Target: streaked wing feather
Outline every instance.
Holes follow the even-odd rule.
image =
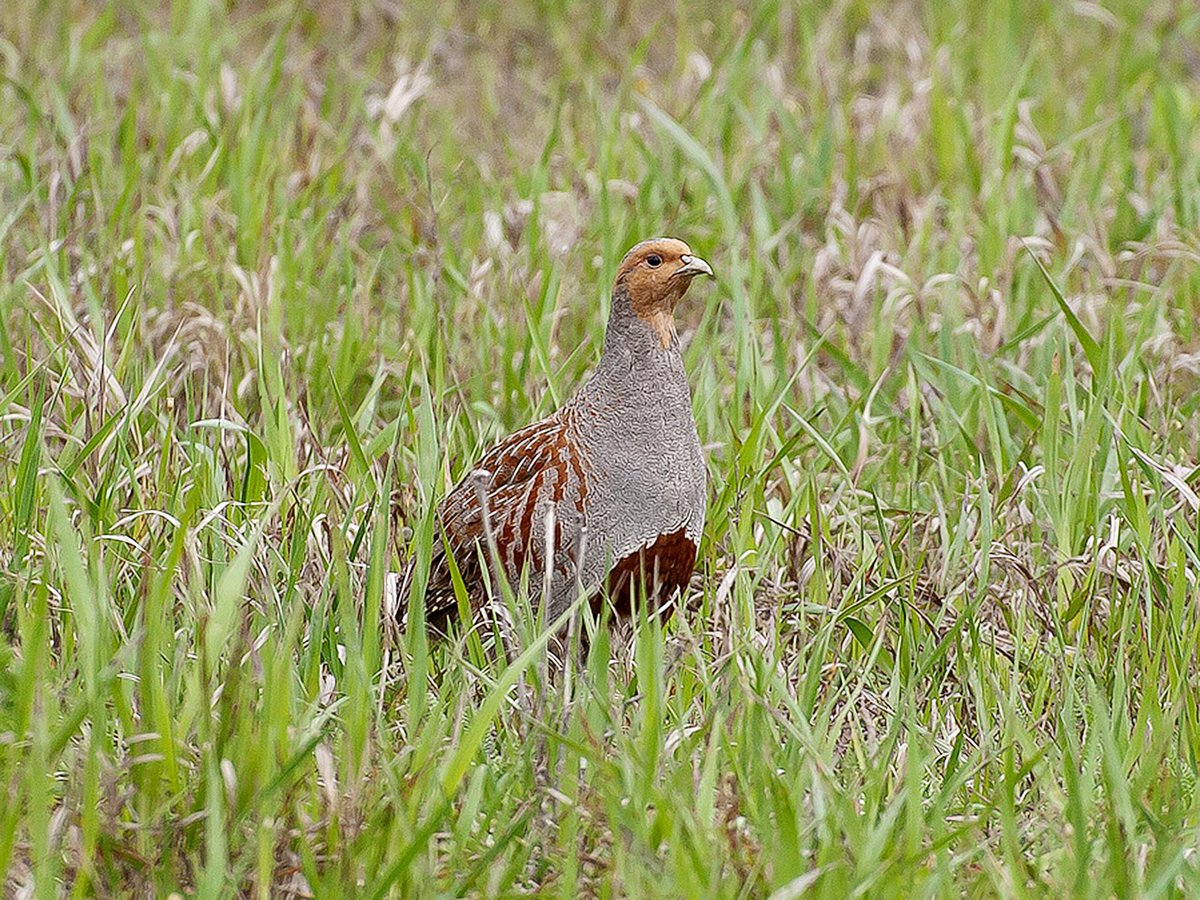
[[[535,558],[541,555],[531,544],[533,509],[538,499],[539,475],[560,464],[560,458],[567,438],[565,423],[556,415],[515,432],[488,450],[473,469],[451,490],[438,509],[439,524],[456,562],[469,595],[476,602],[484,587],[478,547],[485,545],[486,534],[481,495],[487,499],[488,520],[506,566],[517,572],[531,551]],[[444,545],[435,546],[426,596],[427,620],[435,626],[454,616],[457,605]]]

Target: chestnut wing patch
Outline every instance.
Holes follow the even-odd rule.
[[[561,500],[568,479],[575,475],[565,422],[557,415],[515,432],[493,447],[444,499],[438,510],[438,523],[473,602],[483,595],[483,571],[479,557],[480,547],[487,553],[485,521],[481,493],[487,502],[487,518],[508,578],[516,578],[527,561],[536,568],[544,551],[534,541],[534,514],[540,502]],[[429,584],[426,591],[426,621],[439,629],[456,614],[457,605],[445,550],[440,537],[433,553]]]

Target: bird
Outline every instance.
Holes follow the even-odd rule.
[[[606,591],[617,613],[629,614],[636,596],[656,606],[687,586],[694,568],[706,514],[707,476],[674,317],[675,308],[697,276],[715,277],[711,266],[679,238],[656,238],[639,242],[626,253],[616,271],[602,352],[593,372],[576,393],[552,414],[511,434],[485,452],[476,465],[449,491],[435,511],[437,530],[424,602],[427,627],[443,634],[459,615],[450,562],[452,557],[475,611],[485,601],[498,570],[515,587],[526,570],[530,592],[544,592],[547,622],[555,621],[584,592],[595,606]]]

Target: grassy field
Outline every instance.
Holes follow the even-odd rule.
[[[1200,896],[1200,414],[1200,13],[1188,2],[1133,0],[618,4],[71,2],[16,1],[0,10],[0,854],[4,896],[308,896],[1181,897]],[[429,564],[432,504],[490,442],[565,400],[599,355],[613,268],[634,240],[664,232],[684,238],[717,269],[718,282],[695,286],[678,315],[711,482],[707,531],[686,608],[668,621],[597,630],[588,659],[549,679],[543,637],[520,610],[509,664],[487,635],[430,647],[420,631],[390,637],[381,617],[388,571]]]

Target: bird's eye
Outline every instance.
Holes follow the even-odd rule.
[[[662,257],[656,254],[649,255],[646,261],[649,266],[653,268],[659,267],[662,263]]]

